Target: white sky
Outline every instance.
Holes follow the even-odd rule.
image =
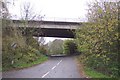
[[[38,14],[45,15],[45,17],[50,17],[65,18],[80,18],[80,20],[84,20],[85,18],[85,14],[87,13],[86,8],[87,10],[87,5],[86,3],[91,0],[15,0],[15,5],[13,6],[9,6],[10,8],[9,7],[10,13],[11,13],[15,15],[20,16],[20,9],[23,3],[26,2],[30,2],[31,6],[32,4],[33,12],[34,12]]]
[[[9,6],[10,8],[9,7],[9,12],[14,15],[16,15],[20,17],[21,13],[20,12],[21,8],[25,2],[28,3],[26,2],[30,2],[30,3],[32,7],[32,12],[36,12],[34,13],[41,15],[46,15],[44,16],[49,18],[50,17],[65,18],[80,18],[81,21],[84,21],[86,19],[87,9],[86,11],[87,7],[87,3],[89,3],[94,1],[96,0],[9,0],[7,1],[12,1],[10,2],[14,1],[15,5],[14,3],[14,6]],[[113,0],[106,0],[109,1],[115,1]],[[103,1],[105,0],[101,0],[99,1]]]

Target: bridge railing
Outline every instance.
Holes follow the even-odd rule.
[[[80,19],[78,18],[66,18],[54,17],[43,17],[42,20],[47,21],[56,21],[69,22],[80,22]]]

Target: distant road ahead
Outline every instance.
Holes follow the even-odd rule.
[[[29,68],[16,71],[12,71],[6,72],[3,73],[3,78],[79,78],[81,77],[78,69],[77,68],[76,62],[75,61],[73,57],[54,57],[52,58],[46,62],[42,64],[35,66]]]

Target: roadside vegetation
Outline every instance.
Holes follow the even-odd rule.
[[[105,78],[108,76],[113,78],[117,78],[120,77],[120,62],[118,58],[119,54],[118,53],[120,52],[118,48],[120,45],[117,43],[120,41],[119,34],[119,28],[118,22],[119,24],[118,17],[118,3],[114,1],[115,2],[96,2],[89,4],[88,15],[87,13],[88,21],[88,22],[82,25],[84,26],[82,27],[76,31],[76,43],[78,47],[78,49],[81,53],[81,55],[79,57],[79,61],[80,61],[86,66],[85,71],[87,75],[93,78],[99,77],[100,78]],[[108,75],[106,76],[101,75],[101,73],[105,75]]]
[[[55,40],[46,44],[45,47],[47,51],[48,55],[58,55],[56,54],[63,55],[68,55],[66,56],[71,55],[78,54],[77,46],[75,42],[75,40],[69,39],[65,40],[55,39]]]
[[[31,19],[35,18],[36,15],[32,14],[34,15],[30,14],[32,13],[31,11],[31,7],[29,3],[27,3],[23,5],[24,9],[23,7],[24,14],[22,14],[22,18],[21,20],[24,26],[22,28],[18,28],[17,26],[13,26],[13,21],[10,19],[9,15],[11,14],[4,15],[6,16],[3,15],[2,22],[2,70],[4,71],[14,69],[22,68],[31,66],[37,64],[41,63],[47,60],[47,57],[42,54],[45,54],[45,50],[46,51],[41,43],[44,39],[41,39],[39,42],[39,38],[35,38],[33,37],[33,33],[34,29],[28,29],[27,27],[28,23],[29,25],[28,20]]]
[[[84,70],[85,74],[90,78],[110,78],[110,77],[103,74],[94,70],[87,67],[85,67]]]
[[[45,46],[45,47],[47,51],[46,51],[48,55],[54,55],[59,54],[63,54],[63,43],[64,41],[60,39],[55,39],[54,41],[50,42],[48,42]]]
[[[71,40],[67,39],[69,40],[65,40],[63,44],[63,53],[69,55],[73,55],[78,54],[77,46],[75,42],[75,40]]]
[[[2,33],[3,33],[2,38],[2,62],[3,70],[8,70],[13,68],[13,69],[17,68],[21,68],[31,66],[31,65],[41,63],[43,61],[47,60],[46,56],[42,55],[45,54],[45,49],[43,52],[43,49],[40,49],[44,47],[42,45],[40,46],[37,39],[35,37],[34,39],[32,35],[23,36],[23,34],[22,34],[20,29],[12,27],[7,26],[11,24],[9,22],[5,22],[8,20],[3,20]],[[38,61],[40,62],[35,62]]]

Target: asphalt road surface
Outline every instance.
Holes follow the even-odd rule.
[[[28,68],[23,69],[21,70],[13,71],[3,72],[2,76],[4,77],[2,78],[79,78],[81,77],[79,72],[78,68],[74,59],[74,57],[55,57],[51,58],[47,61],[41,64]]]

